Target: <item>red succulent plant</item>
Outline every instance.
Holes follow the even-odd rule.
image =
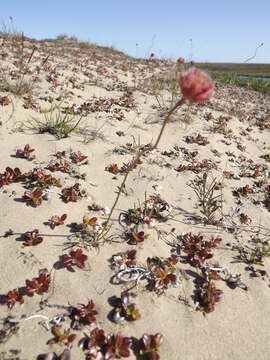
[[[105,359],[116,359],[125,358],[130,356],[130,349],[132,342],[131,338],[125,337],[124,337],[119,333],[115,334],[111,334],[107,336],[106,341]]]
[[[145,359],[154,360],[158,360],[160,359],[159,352],[158,354],[161,345],[163,341],[163,335],[159,333],[156,333],[158,334],[152,335],[144,334],[142,337],[139,341],[139,351],[140,355],[144,357]]]
[[[118,359],[130,356],[130,350],[132,342],[131,338],[124,337],[119,333],[115,334],[111,334],[106,337],[104,333],[104,330],[96,328],[90,332],[90,336],[84,341],[84,349],[87,350],[87,359],[96,360],[111,360]]]
[[[58,325],[54,325],[51,330],[53,335],[54,335],[54,338],[48,341],[47,343],[51,345],[52,344],[59,343],[64,345],[68,347],[70,347],[72,343],[76,338],[76,334],[71,334],[71,329],[64,330],[64,332],[62,332],[60,327]]]
[[[111,260],[111,264],[112,268],[117,268],[117,267],[121,270],[126,268],[127,267],[131,267],[135,265],[136,263],[135,259],[136,255],[136,250],[129,250],[127,251],[118,253],[112,256]]]
[[[123,291],[120,296],[120,298],[115,298],[112,305],[114,306],[113,313],[113,318],[116,323],[121,323],[124,319],[130,321],[134,321],[140,319],[141,316],[139,311],[135,304],[131,301],[135,296],[135,294],[131,292]]]
[[[42,201],[42,197],[43,193],[41,188],[36,188],[35,190],[31,192],[32,191],[25,191],[23,198],[27,203],[27,204],[31,205],[35,207],[41,205]]]
[[[187,233],[182,236],[183,244],[183,251],[187,254],[186,258],[188,262],[192,265],[196,266],[201,267],[204,261],[212,257],[213,255],[211,251],[214,248],[216,248],[222,239],[219,237],[214,238],[213,236],[208,240],[204,240],[204,236],[200,234],[196,235],[189,233]]]
[[[9,309],[12,309],[14,305],[18,302],[21,304],[25,303],[24,302],[23,297],[19,290],[11,290],[6,294],[8,295],[3,296],[3,303],[7,305]]]
[[[90,325],[96,321],[96,315],[99,313],[95,310],[95,306],[93,300],[89,300],[87,305],[80,305],[77,307],[72,307],[70,310],[70,317],[72,321],[71,326],[72,328],[76,329],[80,329],[81,325]]]
[[[24,146],[24,149],[18,149],[16,152],[16,157],[23,158],[29,160],[30,160],[30,161],[35,159],[35,155],[34,155],[31,153],[35,151],[35,149],[31,149],[30,145],[28,144]]]
[[[66,220],[67,216],[67,214],[64,214],[60,216],[56,215],[53,215],[50,220],[50,225],[53,230],[55,226],[63,225],[65,220]]]
[[[44,271],[42,272],[41,272],[37,278],[33,278],[32,280],[26,280],[25,294],[29,296],[33,296],[34,294],[35,293],[41,295],[48,292],[50,284],[50,276],[48,272]]]
[[[61,267],[66,268],[69,270],[73,270],[73,266],[75,266],[82,269],[83,268],[85,267],[85,263],[88,257],[86,256],[88,255],[83,254],[82,249],[77,249],[74,251],[70,251],[69,255],[63,255],[61,259]]]
[[[198,295],[199,305],[198,309],[206,313],[210,313],[210,312],[214,311],[215,305],[216,303],[220,301],[221,297],[222,291],[216,288],[214,283],[211,281],[206,281],[202,286],[200,290]]]
[[[20,169],[16,167],[17,168],[12,169],[11,167],[6,167],[6,169],[4,173],[0,174],[0,188],[5,185],[9,185],[14,182],[23,180],[24,179],[24,175],[22,174]]]
[[[70,156],[70,157],[73,163],[77,164],[80,163],[84,162],[84,164],[88,163],[87,162],[86,160],[85,162],[83,161],[87,159],[88,156],[84,155],[79,151],[77,153],[75,152],[71,153]]]
[[[80,185],[81,184],[77,183],[76,184],[70,187],[66,188],[62,190],[62,198],[64,202],[76,202],[76,201],[84,196],[85,196],[81,190],[80,192]]]
[[[43,237],[39,234],[39,230],[37,229],[34,230],[25,232],[23,235],[24,245],[27,246],[35,246],[39,244],[43,241]]]
[[[144,231],[138,231],[140,232],[134,231],[127,231],[126,234],[127,240],[128,238],[128,243],[132,245],[137,245],[137,244],[142,242],[150,235],[146,235]]]

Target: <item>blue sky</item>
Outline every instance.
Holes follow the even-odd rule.
[[[159,57],[169,57],[176,58],[181,56],[187,59],[191,57],[196,61],[241,62],[252,56],[258,44],[265,43],[258,51],[257,56],[252,62],[270,63],[270,0],[132,0],[15,0],[2,0],[0,16],[0,21],[9,24],[9,15],[13,16],[16,29],[24,32],[26,36],[38,38],[53,38],[60,34],[74,35],[81,39],[90,41],[103,45],[113,46],[130,54],[144,57],[153,52]]]

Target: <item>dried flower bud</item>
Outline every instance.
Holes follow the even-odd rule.
[[[177,59],[177,63],[180,65],[184,64],[185,62],[184,58],[180,57]]]
[[[182,74],[180,81],[181,90],[184,98],[188,99],[193,102],[202,102],[210,99],[213,92],[213,82],[210,76],[204,72],[196,68],[193,67],[188,70]]]

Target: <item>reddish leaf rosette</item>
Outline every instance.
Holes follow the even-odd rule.
[[[106,338],[104,332],[104,330],[96,328],[90,332],[90,336],[84,341],[84,347],[87,351],[88,349],[87,355],[89,355],[89,359],[104,360],[103,352],[106,345]]]
[[[147,266],[150,272],[150,275],[148,281],[148,286],[150,290],[154,290],[159,292],[163,291],[171,286],[176,286],[177,282],[176,269],[175,265],[178,263],[178,256],[172,256],[168,258],[163,258],[157,257],[147,258]]]
[[[183,251],[187,254],[186,259],[191,265],[201,267],[205,261],[213,256],[211,249],[216,248],[222,239],[219,237],[214,238],[213,236],[208,240],[204,240],[204,236],[200,234],[194,235],[196,234],[187,233],[182,236],[184,246]]]
[[[199,299],[199,310],[204,311],[202,312],[209,313],[215,310],[215,304],[220,301],[222,292],[221,290],[216,288],[214,283],[210,281],[206,281],[201,288],[199,292],[198,301]]]
[[[115,334],[111,334],[105,337],[104,330],[96,328],[90,332],[90,336],[84,341],[84,349],[87,350],[87,359],[96,360],[109,360],[118,359],[130,356],[130,350],[132,342],[131,338],[125,337],[119,333]]]
[[[3,303],[7,305],[9,309],[12,309],[13,307],[16,303],[17,302],[21,304],[25,303],[24,302],[22,294],[17,290],[12,290],[8,292],[7,295],[3,296]]]
[[[134,266],[136,263],[136,259],[135,261],[136,255],[136,250],[129,250],[125,252],[120,252],[112,256],[111,261],[111,265],[114,270],[114,268],[118,268],[121,270],[125,269],[125,268]]]
[[[79,151],[77,152],[78,153],[74,152],[70,154],[70,159],[71,157],[72,162],[76,164],[81,163],[85,160],[86,160],[88,156],[84,155]]]
[[[63,225],[65,220],[66,220],[67,216],[67,214],[64,214],[60,216],[56,215],[52,216],[50,220],[50,225],[52,229],[56,226]]]
[[[85,263],[88,257],[86,256],[88,255],[83,254],[82,249],[77,249],[74,251],[70,251],[69,255],[63,255],[61,259],[61,267],[67,268],[69,270],[73,270],[73,266],[75,266],[81,269],[85,267]]]
[[[76,184],[70,187],[66,188],[62,190],[62,198],[64,202],[75,202],[85,196],[80,190],[80,185],[81,184],[77,183]]]
[[[115,334],[111,334],[107,336],[106,343],[105,359],[118,359],[124,357],[129,357],[130,355],[130,348],[132,343],[131,339],[127,337],[123,337],[120,333]]]
[[[77,307],[73,307],[69,310],[71,310],[70,317],[72,321],[71,327],[75,329],[80,329],[80,325],[91,325],[91,324],[96,322],[96,315],[99,313],[95,310],[95,306],[93,300],[89,300],[87,305],[80,305]]]
[[[147,234],[146,236],[144,231],[135,232],[137,231],[128,231],[126,235],[128,240],[128,243],[131,245],[137,245],[139,243],[143,242],[148,236]]]
[[[25,232],[23,235],[24,245],[27,246],[35,246],[39,244],[43,241],[43,237],[41,235],[40,237],[39,230],[37,229],[34,230]]]
[[[159,354],[158,353],[160,347],[163,341],[163,335],[159,333],[152,335],[144,334],[140,340],[139,343],[139,349],[140,355],[144,356],[145,359],[154,360],[159,360],[160,358]]]
[[[122,291],[120,298],[115,298],[112,305],[114,306],[113,314],[113,318],[116,323],[120,323],[125,319],[128,321],[134,321],[140,319],[141,316],[139,311],[135,304],[131,301],[135,296],[135,294],[131,292],[124,291],[123,293]]]
[[[32,191],[26,191],[24,194],[24,199],[27,203],[27,204],[31,205],[35,207],[41,205],[42,201],[42,197],[43,193],[41,189],[42,188],[36,188],[35,190],[31,192]]]
[[[11,167],[6,167],[6,169],[4,173],[0,174],[0,188],[5,185],[9,185],[14,182],[19,181],[24,179],[24,175],[22,174],[20,169],[16,167],[17,168],[12,169]]]
[[[51,330],[53,335],[54,335],[54,338],[48,341],[47,343],[51,345],[52,344],[58,343],[63,344],[68,347],[69,347],[76,338],[76,334],[71,334],[70,331],[72,330],[68,329],[63,331],[65,332],[62,332],[60,327],[56,325],[54,325]]]
[[[26,280],[26,284],[25,291],[26,295],[31,296],[33,296],[35,293],[41,295],[48,292],[50,284],[50,277],[48,273],[46,272],[41,272],[39,276],[36,278],[31,279],[33,280]]]
[[[25,145],[25,146],[23,150],[19,149],[16,152],[16,157],[23,158],[31,161],[31,160],[35,159],[35,155],[31,155],[31,153],[35,151],[35,149],[31,149],[29,144]]]

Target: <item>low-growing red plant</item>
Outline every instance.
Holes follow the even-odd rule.
[[[50,220],[50,225],[53,230],[55,226],[63,225],[65,220],[66,220],[67,216],[67,214],[64,214],[60,216],[56,215],[52,216]]]
[[[147,258],[147,267],[150,273],[148,280],[148,286],[150,290],[161,291],[166,289],[171,286],[175,286],[177,281],[176,270],[175,266],[178,262],[178,256],[173,256],[165,259],[157,257]]]
[[[55,337],[47,342],[50,345],[57,343],[59,344],[59,343],[64,345],[68,347],[70,347],[72,343],[76,338],[76,334],[71,334],[71,329],[64,330],[64,332],[62,332],[60,327],[56,325],[54,325],[51,330],[53,335]]]
[[[132,245],[137,245],[137,244],[142,242],[150,235],[146,235],[144,231],[138,231],[140,232],[134,231],[130,231],[128,230],[125,234],[129,244]]]
[[[121,293],[120,298],[117,298],[117,297],[113,299],[113,303],[112,305],[114,306],[113,313],[113,318],[116,323],[120,323],[124,320],[130,321],[134,321],[140,319],[141,316],[139,311],[135,304],[131,300],[135,297],[135,293],[125,291]]]
[[[55,155],[55,156],[57,159],[61,159],[66,157],[66,151],[57,151]]]
[[[253,192],[252,188],[249,187],[249,185],[245,185],[247,186],[240,187],[233,192],[235,196],[240,197],[246,197],[251,193]]]
[[[186,259],[191,265],[201,267],[205,260],[210,259],[213,255],[211,251],[214,248],[216,248],[222,239],[219,237],[214,238],[213,236],[208,240],[204,240],[204,236],[200,234],[194,235],[196,234],[187,233],[182,236],[183,246],[183,251],[187,254]]]
[[[9,185],[14,182],[20,181],[24,179],[24,175],[22,174],[20,169],[16,167],[17,168],[12,169],[11,167],[6,167],[6,169],[4,173],[0,174],[0,188],[5,185]]]
[[[96,328],[90,332],[90,336],[85,339],[84,344],[84,349],[87,350],[87,359],[92,360],[113,360],[128,357],[130,356],[130,350],[132,342],[131,338],[124,337],[119,333],[115,334],[111,334],[105,337],[104,330]]]
[[[76,152],[71,153],[70,156],[71,159],[73,163],[77,164],[80,163],[86,164],[87,162],[88,161],[84,161],[89,157],[85,155],[83,155],[79,150],[76,154]]]
[[[48,166],[48,169],[53,172],[58,171],[60,171],[64,173],[69,173],[70,171],[71,164],[70,163],[67,159],[63,158],[60,158],[59,161],[51,161]]]
[[[83,218],[83,222],[79,224],[76,224],[75,228],[80,231],[84,230],[86,229],[88,225],[93,226],[97,225],[98,219],[99,218],[95,217],[88,218],[88,216],[84,216]]]
[[[132,342],[131,338],[125,337],[124,337],[119,333],[115,334],[111,334],[107,336],[106,341],[106,346],[105,355],[104,359],[116,359],[125,358],[130,356],[130,349]]]
[[[219,269],[222,269],[219,264],[220,263],[216,263],[212,266],[211,266],[208,264],[205,265],[207,266],[202,266],[201,271],[202,269],[202,274],[204,281],[220,280],[221,278]]]
[[[33,296],[35,293],[41,295],[48,292],[50,284],[50,276],[48,272],[44,271],[42,272],[41,272],[37,278],[33,278],[32,280],[26,280],[25,294],[29,296]]]
[[[195,143],[199,145],[205,146],[205,145],[209,144],[209,141],[208,141],[207,137],[202,136],[199,132],[196,137],[192,136],[186,136],[185,141],[188,143]]]
[[[252,220],[248,215],[244,213],[240,213],[239,215],[239,219],[242,224],[250,225],[252,222]]]
[[[160,347],[163,341],[163,335],[159,333],[158,333],[154,335],[144,334],[142,337],[139,341],[139,352],[141,356],[145,359],[154,360],[158,360],[160,359],[159,352]]]
[[[112,268],[119,268],[120,270],[136,265],[135,256],[136,258],[136,250],[129,250],[125,252],[120,252],[112,256],[111,260],[111,264]]]
[[[0,96],[0,105],[3,106],[9,105],[10,101],[9,97],[7,96]],[[2,56],[3,58],[3,55]]]
[[[84,349],[88,350],[87,355],[87,359],[94,360],[98,360],[99,359],[104,360],[104,352],[106,345],[106,339],[105,334],[103,329],[94,328],[90,333],[90,336],[85,339],[84,344]]]
[[[27,205],[31,205],[35,207],[41,205],[42,201],[42,197],[43,193],[41,188],[36,188],[35,190],[31,192],[32,191],[25,191],[23,198],[27,203]]]
[[[75,202],[85,196],[81,190],[80,189],[80,185],[81,184],[77,183],[76,184],[70,187],[66,188],[62,190],[62,198],[64,202]]]
[[[24,147],[24,149],[18,149],[16,152],[16,157],[22,158],[31,161],[35,159],[35,155],[31,153],[35,151],[35,149],[31,149],[30,145],[28,144],[27,143]]]
[[[199,307],[197,308],[205,313],[209,313],[215,310],[215,304],[220,301],[221,297],[222,291],[216,288],[214,283],[213,282],[209,280],[204,283],[201,288],[198,295]]]
[[[111,164],[105,167],[105,171],[107,171],[115,175],[117,175],[119,172],[120,171],[117,164],[115,163],[116,164]]]
[[[24,245],[27,246],[35,246],[39,244],[43,241],[43,237],[39,234],[39,230],[37,229],[34,230],[25,232],[23,235]]]
[[[2,303],[7,305],[9,309],[12,309],[16,303],[17,302],[21,304],[23,304],[24,303],[23,296],[20,292],[19,290],[11,290],[7,293],[8,294],[3,296],[3,300]]]
[[[95,308],[94,302],[90,299],[87,304],[88,305],[83,305],[83,304],[76,307],[73,307],[70,309],[71,327],[75,329],[80,329],[82,325],[90,325],[96,322],[96,316],[98,313]]]
[[[83,268],[85,267],[85,263],[88,257],[86,256],[88,255],[83,254],[82,249],[77,249],[74,251],[70,251],[69,255],[63,255],[61,259],[61,267],[66,268],[71,271],[73,270],[73,266],[75,266],[82,269]]]
[[[35,168],[24,175],[30,181],[32,186],[37,186],[43,189],[47,189],[51,186],[61,187],[61,184],[60,179],[57,179],[49,174],[45,173],[44,169],[39,168]]]
[[[37,180],[37,185],[43,189],[46,189],[52,186],[59,187],[61,187],[61,184],[60,179],[56,179],[56,178],[51,176],[50,174],[46,174],[43,178]]]

